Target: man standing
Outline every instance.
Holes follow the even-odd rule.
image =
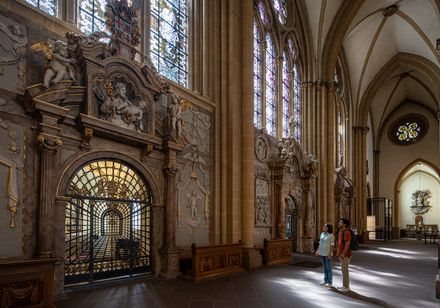
[[[341,218],[338,223],[339,230],[338,239],[338,246],[337,255],[339,258],[341,265],[342,274],[343,278],[343,285],[339,290],[344,293],[348,293],[350,291],[349,282],[349,272],[348,268],[351,258],[352,254],[350,248],[351,237],[351,233],[349,228],[350,224],[348,220],[344,218]]]

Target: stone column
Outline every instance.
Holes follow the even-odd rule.
[[[176,157],[177,151],[181,150],[180,146],[170,141],[164,142],[165,156],[165,165],[163,169],[165,177],[165,193],[164,204],[165,208],[164,223],[164,236],[163,245],[160,250],[161,258],[161,270],[160,275],[169,278],[175,278],[179,273],[179,253],[181,250],[176,245],[175,237],[176,231],[176,176],[177,172]],[[166,124],[164,131],[166,132],[168,128]],[[164,122],[168,123],[166,120]]]
[[[61,133],[61,129],[58,125],[59,120],[62,118],[62,114],[67,114],[67,109],[41,102],[36,105],[36,109],[40,111],[40,119],[39,132],[37,138],[40,150],[40,176],[39,199],[38,207],[37,234],[37,247],[36,256],[40,258],[50,258],[55,256],[54,237],[54,218],[55,188],[56,184],[54,180],[55,164],[55,156],[58,149],[62,144]]]
[[[304,233],[302,237],[302,243],[301,252],[310,253],[314,252],[313,239],[313,232],[312,215],[316,214],[312,212],[313,206],[313,199],[311,186],[313,182],[313,178],[310,177],[303,179],[303,193],[304,215],[303,219],[304,223]]]
[[[366,212],[367,214],[366,198],[366,135],[369,129],[368,127],[353,126],[353,169],[354,191],[355,202],[354,203],[355,209],[354,213],[355,213],[354,221],[351,222],[352,225],[356,224],[358,226],[359,232],[365,236],[364,234],[366,230]]]
[[[54,287],[54,299],[61,299],[64,293],[64,269],[65,247],[65,212],[66,207],[70,200],[70,197],[58,196],[55,198],[54,221],[55,225],[54,230],[54,238],[55,256],[57,260],[55,264]]]
[[[242,240],[244,243],[244,264],[246,268],[252,268],[261,266],[262,262],[261,255],[253,248],[254,244],[253,240],[254,228],[255,204],[255,195],[254,154],[254,150],[255,146],[254,142],[253,107],[253,13],[253,0],[242,0],[242,44],[241,48],[242,52],[242,97],[241,101],[242,107],[242,144],[241,165],[242,169],[241,174],[241,226]]]
[[[336,106],[335,93],[336,91],[335,84],[332,82],[327,85],[327,116],[327,146],[326,165],[327,193],[327,214],[326,221],[330,222],[334,225],[336,225],[336,219],[339,219],[339,217],[335,217],[335,213],[334,182],[335,162],[336,150],[335,141],[337,137],[337,133],[336,128],[337,125],[335,117],[336,113]]]

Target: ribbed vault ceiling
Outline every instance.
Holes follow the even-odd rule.
[[[353,19],[344,37],[343,48],[348,69],[352,96],[351,99],[355,112],[359,109],[368,88],[375,79],[382,77],[381,85],[375,88],[371,99],[367,102],[374,127],[373,131],[377,133],[391,113],[401,105],[410,102],[415,102],[433,110],[439,110],[439,99],[438,84],[433,84],[433,79],[429,77],[423,67],[406,65],[405,61],[397,61],[392,70],[387,70],[386,76],[379,76],[390,61],[399,54],[409,54],[429,61],[428,65],[436,69],[440,67],[440,57],[436,49],[436,41],[440,36],[440,22],[439,9],[435,0],[365,0],[355,16],[346,16]],[[305,0],[306,2],[317,61],[320,61],[323,46],[330,27],[343,1],[339,0]]]

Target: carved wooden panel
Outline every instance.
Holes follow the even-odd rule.
[[[235,243],[237,244],[232,244],[209,246],[201,246],[197,247],[194,243],[192,246],[192,280],[197,281],[206,278],[236,272],[244,271],[243,264],[242,243]]]
[[[264,255],[263,260],[266,265],[272,265],[276,264],[285,263],[292,261],[292,239],[270,240],[266,240],[265,238],[264,243]]]

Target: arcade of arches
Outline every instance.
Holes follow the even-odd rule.
[[[15,269],[33,273],[10,290],[28,290],[22,298],[12,291],[9,303],[33,303],[32,290],[42,289],[51,298],[60,298],[71,284],[90,283],[114,277],[150,274],[173,278],[182,274],[182,260],[191,254],[191,245],[202,246],[242,243],[242,265],[249,270],[265,264],[263,249],[265,240],[286,240],[295,253],[313,254],[323,223],[337,224],[339,217],[348,217],[364,240],[419,238],[422,231],[437,234],[440,217],[440,1],[426,0],[421,8],[418,0],[212,0],[110,1],[64,0],[51,1],[1,0],[0,4],[0,237],[1,274],[13,277]]]

